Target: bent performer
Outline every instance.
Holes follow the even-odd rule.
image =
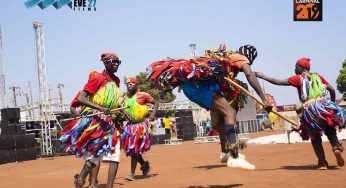
[[[218,50],[206,50],[205,55],[197,58],[187,60],[183,59],[172,59],[154,62],[147,68],[147,72],[151,80],[155,81],[155,86],[160,89],[172,89],[179,86],[183,91],[186,97],[200,106],[215,113],[215,116],[220,116],[223,121],[216,123],[219,129],[225,130],[221,137],[225,136],[224,143],[222,147],[222,152],[230,152],[231,156],[228,158],[227,165],[230,167],[236,167],[251,170],[255,169],[255,166],[251,164],[242,157],[238,156],[238,149],[242,146],[239,142],[237,134],[236,115],[236,110],[242,105],[241,90],[231,85],[223,78],[226,77],[239,83],[236,77],[239,72],[243,72],[251,86],[255,89],[256,93],[261,97],[265,105],[265,109],[270,111],[272,106],[266,99],[257,79],[251,70],[250,66],[254,61],[257,56],[257,51],[255,47],[250,45],[241,46],[236,52],[228,51],[225,46],[221,46]]]

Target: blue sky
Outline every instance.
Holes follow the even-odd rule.
[[[179,0],[161,1],[157,0],[105,1],[97,1],[97,11],[74,11],[65,6],[60,11],[52,7],[42,10],[38,7],[27,9],[24,5],[24,0],[3,1],[0,7],[0,22],[3,38],[3,58],[7,86],[19,86],[23,92],[27,92],[27,84],[29,80],[33,82],[34,101],[38,100],[37,68],[35,58],[33,21],[43,22],[44,28],[48,82],[52,90],[52,96],[57,97],[57,83],[64,83],[64,102],[69,103],[77,91],[82,88],[87,79],[88,73],[92,70],[102,70],[103,66],[99,60],[100,54],[104,51],[114,51],[119,55],[123,62],[118,71],[118,75],[121,79],[125,76],[133,76],[144,70],[146,66],[152,62],[168,57],[177,58],[189,58],[189,43],[197,43],[197,54],[202,55],[205,48],[217,48],[220,43],[226,43],[230,49],[236,49],[241,45],[250,43],[257,47],[259,55],[253,66],[253,70],[263,72],[274,77],[286,78],[294,74],[294,65],[296,60],[302,56],[310,57],[312,61],[312,70],[322,74],[334,87],[342,63],[346,57],[346,22],[345,17],[346,7],[343,0],[323,1],[323,22],[293,22],[293,0],[244,0],[240,1],[228,0]],[[267,92],[273,95],[279,104],[289,104],[298,102],[298,98],[295,88],[275,86],[265,83],[265,88]],[[19,103],[24,103],[24,96],[19,96]],[[178,94],[178,100],[186,99],[182,94]],[[7,89],[9,101],[12,93]],[[241,72],[239,78],[246,80]],[[123,91],[126,86],[121,85]],[[337,92],[338,97],[342,96]]]

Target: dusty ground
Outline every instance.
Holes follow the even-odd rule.
[[[223,188],[230,187],[252,187],[256,188],[267,187],[271,188],[282,187],[311,187],[315,188],[322,187],[330,187],[337,188],[346,187],[346,183],[344,181],[346,177],[346,168],[340,168],[336,167],[336,162],[328,143],[324,143],[327,159],[331,166],[329,170],[325,171],[314,170],[314,166],[317,161],[314,155],[310,144],[254,145],[249,145],[247,149],[243,151],[249,161],[256,165],[256,171],[247,171],[229,168],[219,162],[219,156],[220,148],[219,144],[214,143],[210,144],[193,144],[193,142],[184,142],[183,145],[172,146],[158,145],[154,145],[151,151],[143,156],[151,162],[152,168],[151,175],[145,179],[141,178],[139,169],[137,170],[136,181],[132,182],[125,181],[124,177],[128,175],[130,164],[129,158],[122,156],[121,162],[117,177],[115,182],[114,187],[169,188],[211,188],[219,187]],[[63,156],[65,157],[43,158],[32,161],[0,165],[0,187],[5,188],[32,188],[37,187],[66,188],[73,187],[73,175],[78,172],[83,164],[82,159],[77,159],[73,156]],[[99,180],[102,188],[104,186],[107,175],[108,165],[103,163],[100,171]],[[282,131],[268,131],[249,136],[253,137],[276,133],[282,133]]]

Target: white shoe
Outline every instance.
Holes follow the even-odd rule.
[[[235,159],[233,157],[229,157],[229,159],[227,161],[227,166],[233,168],[239,168],[247,170],[254,170],[255,168],[256,167],[244,159],[239,157]]]
[[[220,156],[220,162],[222,163],[226,163],[227,161],[230,156],[230,152],[226,153],[222,152]],[[246,156],[242,154],[238,153],[239,158],[246,159]]]
[[[221,163],[226,163],[229,157],[230,157],[230,153],[228,152],[226,153],[222,152],[220,156],[220,159]]]
[[[238,157],[244,159],[246,159],[246,156],[243,154],[238,153]]]

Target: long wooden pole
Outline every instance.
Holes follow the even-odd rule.
[[[92,114],[91,114],[84,116],[78,116],[74,118],[69,118],[60,120],[61,122],[70,121],[76,119],[84,118],[86,117],[90,117],[98,115],[104,114],[104,112],[100,112]],[[111,113],[116,111],[128,108],[129,107],[121,107],[119,108],[113,109],[110,111]]]
[[[226,77],[224,77],[224,79],[233,85],[237,87],[241,90],[246,94],[256,101],[258,103],[263,106],[265,106],[263,102],[262,101],[258,99],[252,94],[247,90],[235,82],[230,79]],[[272,109],[272,112],[280,117],[285,120],[292,124],[295,127],[293,128],[299,129],[299,125],[295,122],[293,120],[289,119],[286,117],[277,112],[276,110]]]

